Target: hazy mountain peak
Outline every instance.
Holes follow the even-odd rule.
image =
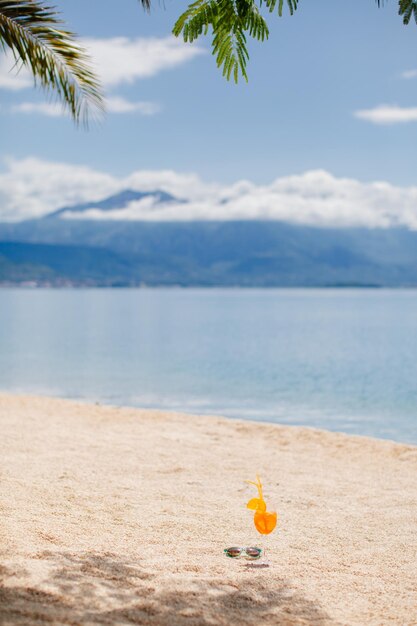
[[[133,203],[142,201],[148,199],[155,204],[162,204],[174,202],[179,204],[183,201],[162,190],[146,191],[138,191],[130,189],[126,189],[96,202],[87,202],[63,207],[45,216],[44,219],[68,216],[69,215],[76,218],[78,213],[80,218],[83,213],[88,212],[92,210],[101,212],[120,211],[127,208]]]

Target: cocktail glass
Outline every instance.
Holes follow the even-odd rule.
[[[254,524],[257,531],[263,538],[262,545],[263,551],[263,555],[261,559],[258,563],[258,565],[269,566],[269,562],[267,558],[267,538],[275,529],[277,525],[277,514],[274,507],[269,504],[272,510],[268,511],[256,511],[254,515]]]

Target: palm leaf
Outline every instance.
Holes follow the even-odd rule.
[[[183,36],[184,41],[191,42],[202,35],[206,35],[211,27],[212,31],[212,51],[216,59],[217,66],[222,69],[222,73],[228,80],[232,77],[237,84],[240,75],[247,81],[246,65],[249,58],[247,47],[246,33],[259,40],[267,39],[269,34],[268,28],[254,0],[195,0],[178,19],[173,29],[174,36]]]
[[[399,0],[398,5],[398,12],[400,16],[402,16],[404,25],[408,25],[413,16],[416,23],[417,23],[417,0]],[[384,4],[384,0],[376,0],[378,7],[382,6]]]
[[[399,0],[399,13],[403,18],[403,23],[407,25],[410,21],[413,16],[415,21],[417,24],[417,2],[413,0]]]
[[[0,45],[4,50],[10,48],[17,63],[26,66],[33,73],[35,84],[39,84],[46,90],[55,92],[77,123],[82,122],[86,124],[92,112],[101,112],[104,108],[100,85],[89,64],[89,58],[86,52],[77,42],[74,34],[61,28],[62,22],[54,9],[45,5],[40,0],[0,0]]]
[[[149,12],[151,7],[151,0],[139,0],[139,1],[142,5],[143,9]]]

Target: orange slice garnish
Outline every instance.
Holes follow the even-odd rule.
[[[262,512],[266,512],[266,503],[262,500],[259,498],[252,498],[247,504],[247,508],[251,510]]]

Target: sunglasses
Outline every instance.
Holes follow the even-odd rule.
[[[232,547],[224,549],[225,555],[230,558],[238,558],[243,557],[249,560],[254,560],[259,559],[262,553],[262,548],[254,547]]]

